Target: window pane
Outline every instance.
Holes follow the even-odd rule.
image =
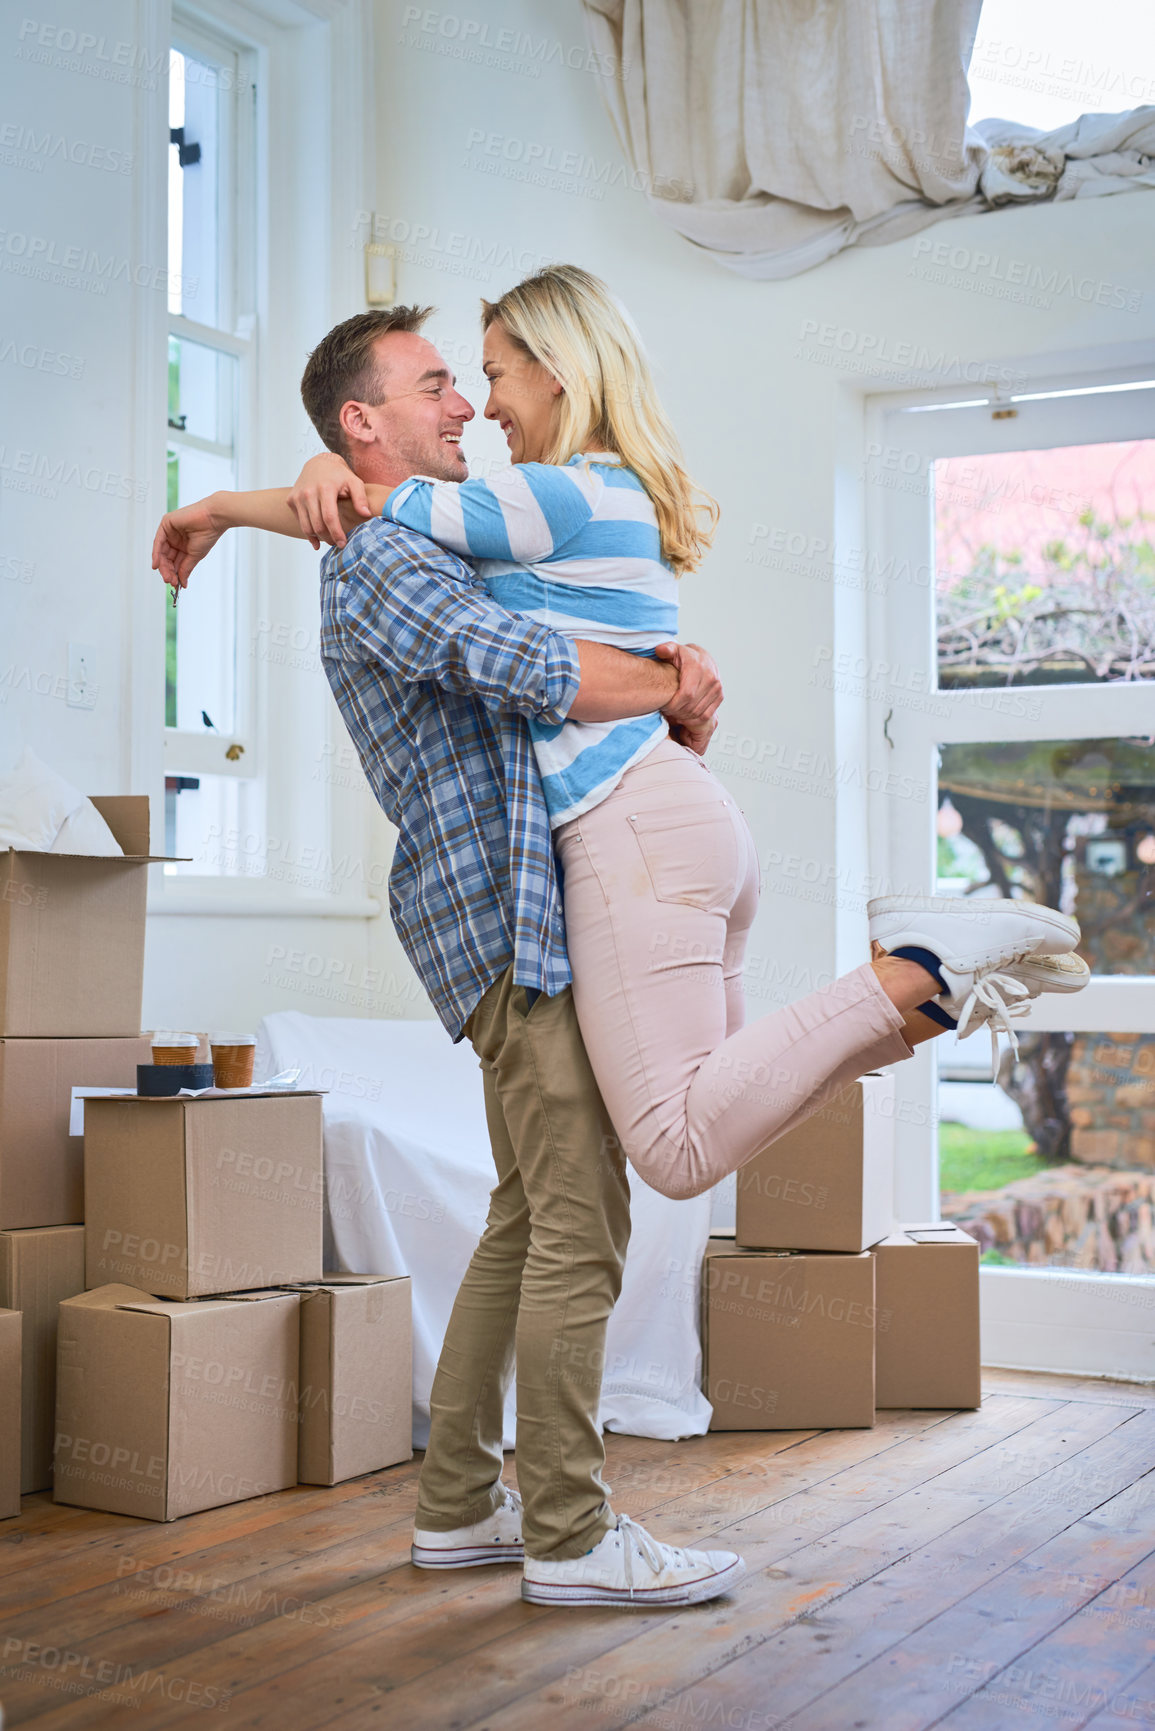
[[[167,775],[165,786],[166,853],[177,857],[174,863],[164,865],[165,876],[212,876],[241,877],[265,876],[266,867],[266,843],[260,785],[251,780],[203,774],[195,776]]]
[[[229,733],[236,727],[236,536],[225,534],[196,569],[175,610],[170,605],[168,663],[166,667],[166,723],[183,731]],[[218,489],[235,486],[232,459],[177,445],[168,449],[169,496],[176,505],[192,502]]]
[[[942,1213],[979,1237],[986,1261],[1128,1273],[1155,1273],[1155,1036],[1021,1031],[1018,1060],[1005,1048],[993,1081],[985,1031],[963,1041],[945,1035],[938,1052]],[[1078,950],[1097,974],[1155,975],[1155,747],[1148,740],[1110,739],[942,746],[940,753],[939,892],[1028,896],[1077,916],[1083,933]]]
[[[988,117],[1010,118],[1047,132],[1093,112],[1117,113],[1145,100],[1155,84],[1155,42],[1142,25],[1150,16],[1142,0],[1096,7],[1078,0],[984,0],[968,74],[971,124]]]
[[[1049,1032],[1020,1034],[1020,1061],[1004,1052],[997,1082],[942,1080],[939,1085],[941,1212],[979,1239],[985,1263],[1131,1274],[1155,1274],[1155,1034]],[[958,1045],[960,1054],[984,1039],[982,1033]]]
[[[170,51],[169,154],[169,310],[208,325],[221,325],[231,309],[222,305],[221,285],[226,213],[221,207],[222,101],[235,82],[221,67],[174,49]]]
[[[938,870],[940,894],[1020,894],[1076,916],[1083,930],[1080,952],[1095,973],[1155,975],[1155,747],[1149,739],[1107,739],[945,745],[940,748],[938,834]]]
[[[1155,679],[1155,439],[1122,443],[936,459],[933,468],[939,686],[945,688]]]
[[[185,339],[169,336],[169,426],[231,449],[234,442],[238,363],[234,356]]]

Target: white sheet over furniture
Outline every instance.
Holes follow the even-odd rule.
[[[494,1173],[487,1139],[479,1064],[467,1041],[455,1046],[437,1022],[324,1018],[280,1011],[259,1026],[257,1077],[300,1065],[302,1084],[327,1090],[324,1106],[329,1265],[347,1271],[412,1276],[414,1321],[414,1445],[427,1441],[432,1377],[456,1290],[483,1226]],[[621,1296],[608,1328],[601,1417],[606,1429],[667,1440],[706,1432],[711,1410],[700,1389],[699,1272],[711,1216],[710,1196],[677,1203],[660,1196],[631,1173],[633,1228]],[[506,1412],[506,1447],[514,1444],[512,1396]]]

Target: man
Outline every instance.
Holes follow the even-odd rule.
[[[570,639],[495,606],[468,565],[405,527],[373,518],[327,555],[322,566],[321,659],[377,800],[400,831],[390,881],[390,911],[404,947],[452,1038],[469,1035],[481,1062],[488,1125],[497,1172],[488,1221],[456,1299],[433,1387],[430,1438],[420,1479],[413,1562],[427,1568],[525,1561],[522,1595],[538,1603],[695,1603],[725,1592],[744,1572],[736,1555],[667,1548],[607,1505],[598,1414],[606,1322],[618,1295],[630,1223],[624,1163],[592,1077],[576,1023],[549,825],[525,718],[611,720],[659,709],[696,745],[708,738],[720,690],[709,656],[672,644],[657,661]],[[412,475],[464,479],[461,431],[475,413],[420,330],[431,308],[357,314],[332,330],[310,358],[301,384],[305,406],[325,446],[343,455],[361,481],[396,486]],[[157,535],[153,564],[178,587],[225,529],[242,523],[238,496],[221,494],[166,516]],[[516,1345],[518,1392],[517,1453],[520,1499],[500,1482],[503,1407]]]

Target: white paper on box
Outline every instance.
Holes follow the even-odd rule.
[[[73,1136],[82,1136],[84,1132],[84,1101],[88,1098],[119,1096],[136,1091],[114,1086],[86,1086],[78,1087],[74,1086],[71,1091],[71,1099],[68,1135]]]

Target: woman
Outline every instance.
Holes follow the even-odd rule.
[[[864,1071],[900,1058],[946,1026],[1008,1021],[1041,989],[1072,989],[1086,977],[1083,964],[1063,958],[1079,938],[1075,922],[1032,904],[893,897],[870,905],[874,959],[829,987],[745,1028],[740,975],[758,894],[758,861],[745,819],[706,766],[655,714],[624,722],[530,725],[561,868],[575,1004],[591,1063],[626,1154],[648,1183],[666,1195],[686,1198],[710,1188]],[[551,267],[483,307],[487,415],[506,431],[513,467],[490,482],[410,480],[391,491],[364,486],[336,455],[312,460],[292,494],[232,499],[231,520],[344,543],[343,525],[379,512],[475,561],[495,601],[561,631],[645,654],[675,635],[677,577],[698,565],[717,509],[694,492],[632,325],[602,284],[583,270]]]

